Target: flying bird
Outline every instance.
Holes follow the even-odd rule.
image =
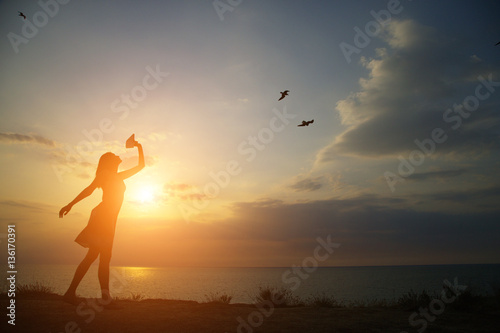
[[[496,46],[500,44],[500,42],[499,42],[494,45]]]
[[[284,97],[288,95],[289,90],[285,90],[285,91],[279,93],[281,93],[281,97],[278,101],[282,100]]]
[[[19,11],[20,12],[18,12],[20,17],[23,17],[26,21],[26,15]]]
[[[310,121],[304,121],[306,120],[302,121],[303,122],[299,125],[296,126],[300,127],[305,126],[309,126],[310,123],[311,125],[314,121],[314,119]]]

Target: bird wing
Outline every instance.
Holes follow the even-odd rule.
[[[494,45],[496,46],[500,44],[500,42],[499,42]]]
[[[285,90],[285,91],[279,93],[281,93],[281,97],[278,101],[282,100],[284,97],[288,95],[289,90]]]

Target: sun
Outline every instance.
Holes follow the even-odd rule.
[[[148,186],[145,186],[138,189],[137,194],[137,199],[142,203],[153,203],[155,200],[155,193],[153,188]]]

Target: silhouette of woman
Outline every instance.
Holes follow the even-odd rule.
[[[108,304],[112,301],[109,289],[109,269],[116,222],[123,200],[125,188],[124,180],[134,175],[145,167],[142,145],[135,140],[133,146],[137,147],[139,156],[138,165],[126,171],[118,172],[118,167],[122,160],[116,155],[110,152],[103,154],[100,158],[95,177],[91,184],[86,188],[71,202],[60,210],[59,217],[61,218],[69,212],[73,205],[92,194],[96,188],[101,188],[103,193],[101,203],[92,210],[88,224],[75,239],[77,243],[88,249],[87,254],[77,268],[71,283],[63,298],[67,302],[76,304],[80,301],[76,296],[76,289],[91,265],[99,255],[98,277],[101,289],[102,300]]]

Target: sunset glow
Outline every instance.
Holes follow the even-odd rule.
[[[124,181],[126,188],[116,224],[112,264],[123,266],[289,266],[301,263],[314,252],[318,236],[343,245],[320,266],[388,265],[498,262],[500,250],[499,200],[500,102],[500,39],[499,2],[411,1],[221,1],[234,5],[223,13],[214,9],[213,1],[60,1],[56,15],[45,15],[38,1],[4,1],[0,3],[2,68],[0,96],[0,178],[1,234],[10,222],[18,225],[20,262],[77,264],[84,250],[73,241],[88,222],[92,210],[102,201],[102,187],[76,204],[62,220],[57,213],[94,181],[100,157],[110,151],[121,158],[118,173],[138,164],[137,147],[126,148],[125,142],[133,133],[144,149],[145,168]],[[31,29],[27,25],[47,16],[47,24]]]
[[[141,203],[153,203],[155,200],[155,196],[154,189],[151,187],[142,187],[138,190],[137,197]]]

